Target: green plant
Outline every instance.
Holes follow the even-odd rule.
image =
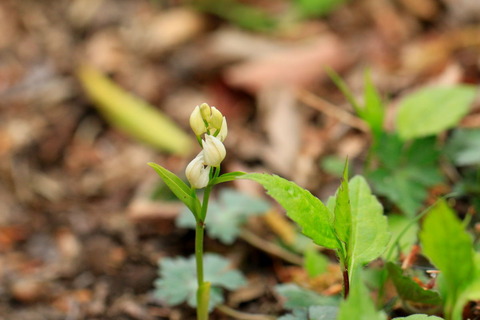
[[[188,299],[191,304],[196,300],[197,311],[197,318],[201,320],[208,319],[209,304],[210,298],[211,282],[204,280],[203,243],[205,223],[210,195],[213,185],[230,180],[244,173],[231,173],[220,176],[220,165],[226,155],[226,151],[223,142],[228,133],[226,119],[215,107],[211,107],[205,103],[194,109],[190,117],[190,125],[195,134],[198,142],[203,149],[189,164],[186,169],[186,175],[191,187],[185,184],[181,179],[171,172],[156,163],[148,163],[157,173],[176,196],[189,208],[195,219],[195,255],[197,284],[196,291],[196,299]],[[202,204],[198,199],[196,191],[204,188]]]
[[[370,129],[373,140],[366,163],[366,175],[376,193],[389,199],[398,209],[409,217],[413,217],[419,212],[427,197],[430,188],[445,181],[442,173],[439,169],[442,146],[435,135],[455,126],[467,113],[477,93],[475,87],[466,85],[461,85],[446,87],[430,87],[422,88],[404,97],[399,104],[396,120],[396,131],[388,132],[383,128],[385,113],[383,100],[374,86],[369,73],[365,72],[364,97],[363,104],[357,101],[345,82],[332,70],[328,70],[331,78],[347,99],[354,109],[358,116],[366,122]],[[475,138],[478,133],[468,133],[460,132],[461,138],[466,138],[464,145],[460,145],[457,139],[452,139],[454,143],[450,150],[457,153],[456,159],[469,162],[476,161],[477,154],[471,146],[476,146]]]
[[[299,225],[305,235],[310,238],[318,245],[335,250],[340,262],[343,271],[344,283],[344,296],[348,297],[350,284],[357,276],[358,267],[367,264],[380,256],[387,246],[389,239],[389,234],[387,230],[387,221],[382,208],[376,197],[372,195],[368,185],[363,177],[357,176],[348,181],[348,172],[346,165],[342,182],[335,196],[330,197],[326,205],[312,194],[294,183],[274,175],[262,174],[248,174],[241,177],[261,183],[271,197],[276,199],[286,210],[289,217]]]

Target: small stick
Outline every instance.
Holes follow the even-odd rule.
[[[260,314],[253,314],[237,311],[225,305],[217,305],[216,309],[227,315],[236,319],[247,320],[274,320],[277,318],[276,317]]]
[[[302,265],[303,261],[302,257],[292,253],[274,244],[259,237],[250,231],[243,229],[240,235],[241,238],[253,246],[268,253],[279,257],[293,264],[298,265]]]
[[[368,127],[363,120],[340,108],[316,95],[315,95],[308,91],[301,89],[297,91],[297,97],[302,103],[338,120],[343,123],[364,132],[370,132]]]

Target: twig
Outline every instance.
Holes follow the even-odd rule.
[[[260,314],[253,314],[241,312],[235,310],[225,305],[220,305],[215,308],[227,315],[236,319],[247,320],[274,320],[277,318],[272,316]]]
[[[364,132],[369,132],[368,126],[359,118],[327,101],[316,95],[315,95],[308,91],[301,89],[297,91],[297,98],[303,103],[319,111],[324,113],[329,116],[334,118],[345,124],[360,130]]]
[[[240,235],[241,238],[253,246],[268,253],[279,257],[291,263],[298,265],[303,265],[303,259],[299,256],[288,251],[274,244],[259,237],[250,231],[243,229]]]

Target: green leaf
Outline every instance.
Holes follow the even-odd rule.
[[[421,303],[433,305],[440,305],[442,302],[442,300],[437,292],[429,290],[424,289],[416,282],[407,276],[403,275],[402,269],[398,266],[391,262],[387,263],[387,268],[390,276],[396,288],[398,294],[401,299],[404,300],[412,301],[416,303]]]
[[[328,15],[336,9],[348,0],[295,0],[295,6],[296,10],[304,17],[322,17]]]
[[[305,251],[304,262],[304,267],[309,277],[313,278],[317,276],[326,272],[329,262],[328,258],[323,255],[317,251],[314,247],[310,247]]]
[[[453,133],[447,144],[446,151],[447,155],[452,159],[456,165],[462,166],[480,164],[480,129],[456,129]]]
[[[159,299],[170,305],[175,305],[186,302],[192,307],[196,307],[197,301],[197,290],[198,286],[196,276],[196,271],[195,256],[188,258],[179,257],[175,258],[164,258],[159,261],[159,277],[155,282],[155,296]],[[204,257],[205,282],[211,283],[209,311],[217,305],[223,302],[223,288],[230,290],[234,290],[245,284],[245,279],[238,270],[228,270],[229,262],[224,258],[215,254],[205,254]]]
[[[157,164],[151,162],[147,164],[154,169],[164,182],[176,196],[176,197],[186,205],[195,216],[200,212],[200,208],[201,206],[198,198],[192,196],[192,190],[179,178],[174,174],[168,170]]]
[[[368,173],[368,177],[372,184],[377,194],[385,196],[402,210],[406,214],[410,217],[413,217],[421,207],[428,194],[427,189],[443,181],[443,177],[438,167],[439,152],[436,143],[435,137],[431,137],[415,140],[408,144],[404,144],[394,135],[385,135],[380,144],[383,147],[377,149],[377,155],[381,163],[378,168]]]
[[[392,319],[394,320],[442,320],[444,319],[436,316],[431,316],[423,314],[415,314],[407,317],[400,317]]]
[[[364,107],[358,110],[359,114],[362,119],[366,121],[372,131],[373,135],[377,142],[378,142],[383,132],[383,126],[385,111],[384,105],[379,93],[378,92],[373,83],[369,72],[365,72],[364,89]]]
[[[276,27],[277,21],[266,12],[252,5],[248,5],[238,1],[230,0],[224,0],[220,1],[214,0],[203,0],[195,3],[195,5],[199,10],[204,11],[217,16],[245,29],[256,31],[270,31]]]
[[[311,320],[335,320],[337,319],[338,311],[338,307],[336,306],[313,306],[308,309],[308,319]]]
[[[352,232],[352,217],[350,200],[349,195],[348,168],[348,160],[345,164],[342,182],[338,190],[336,195],[336,199],[334,211],[334,226],[337,237],[344,243],[350,243],[350,236]]]
[[[347,299],[341,303],[337,320],[350,320],[354,319],[359,320],[386,320],[387,318],[385,314],[381,311],[377,311],[373,302],[371,298],[368,290],[362,281],[361,277],[356,277],[353,281],[350,287],[350,293]]]
[[[309,320],[308,309],[304,308],[300,308],[302,309],[294,309],[292,313],[284,315],[276,319],[279,320]]]
[[[337,320],[338,307],[334,306],[312,306],[307,309],[306,308],[298,309],[293,309],[293,313],[282,316],[278,320]]]
[[[371,191],[365,179],[359,175],[350,180],[349,185],[349,191],[352,219],[352,231],[347,246],[347,253],[348,269],[351,282],[353,279],[353,274],[358,267],[372,261],[380,256],[386,248],[390,237],[388,230],[387,219],[383,214],[383,208]]]
[[[193,146],[192,139],[167,117],[154,107],[123,90],[97,70],[91,67],[83,66],[78,71],[78,77],[86,92],[95,103],[95,107],[97,107],[112,125],[136,138],[157,148],[178,154],[185,155],[189,154]]]
[[[275,290],[283,297],[285,298],[284,304],[284,308],[289,309],[303,308],[307,308],[311,306],[337,306],[339,302],[338,297],[332,296],[324,296],[319,294],[315,292],[301,287],[292,283],[287,284],[283,284],[275,286]]]
[[[338,157],[340,156],[338,156],[332,155],[323,157],[320,164],[323,171],[333,176],[337,177],[342,178],[345,166],[345,159]]]
[[[343,94],[358,115],[360,115],[361,111],[361,109],[360,105],[355,98],[354,95],[351,91],[348,86],[336,72],[331,68],[327,67],[326,70],[327,73],[330,78]]]
[[[234,172],[232,172],[226,173],[218,177],[213,179],[210,181],[210,185],[214,185],[226,182],[232,181],[246,174],[246,173],[238,171]]]
[[[470,284],[476,275],[473,246],[471,236],[465,231],[461,222],[456,216],[454,212],[450,209],[444,200],[440,200],[436,205],[432,207],[425,218],[420,236],[423,252],[430,260],[441,272],[441,283],[440,287],[441,293],[446,301],[445,309],[446,319],[461,320],[461,307],[455,305],[460,295]]]
[[[392,235],[389,243],[385,252],[390,252],[392,249],[395,254],[390,254],[390,257],[383,256],[385,259],[392,260],[396,260],[399,255],[399,251],[404,254],[408,253],[413,245],[417,242],[417,236],[419,228],[418,223],[411,223],[411,219],[401,215],[395,214],[391,214],[387,216],[389,230]],[[400,234],[400,233],[404,231],[407,226],[409,226],[408,228],[398,241],[398,243],[395,242]]]
[[[241,232],[241,227],[247,222],[248,217],[265,213],[272,206],[262,199],[254,197],[238,192],[233,189],[225,188],[220,191],[218,201],[210,201],[208,209],[206,225],[206,230],[209,237],[220,240],[223,244],[232,244]],[[196,225],[195,218],[185,209],[178,217],[176,221],[177,226],[187,228],[195,229]]]
[[[258,182],[266,189],[268,194],[281,204],[286,211],[288,216],[299,225],[305,235],[310,238],[318,245],[333,249],[340,248],[339,243],[336,237],[332,223],[332,214],[319,199],[315,197],[308,191],[300,187],[292,182],[275,175],[253,173],[245,175],[241,178],[252,180]]]
[[[451,87],[430,87],[421,89],[409,95],[400,103],[396,121],[398,133],[403,140],[407,140],[436,134],[453,127],[468,113],[471,105],[476,95],[476,88],[472,86],[460,85]]]

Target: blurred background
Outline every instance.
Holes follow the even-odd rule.
[[[177,255],[188,256],[193,252],[193,232],[175,226],[174,220],[183,207],[165,196],[158,177],[146,162],[154,161],[182,176],[185,166],[199,150],[187,122],[193,107],[204,102],[217,107],[227,118],[229,129],[223,171],[269,172],[291,179],[323,199],[335,192],[345,157],[349,157],[353,172],[361,173],[372,138],[368,127],[357,115],[325,70],[336,70],[361,101],[365,70],[369,70],[372,82],[385,100],[385,132],[394,130],[394,117],[399,98],[425,85],[479,84],[480,76],[480,0],[199,0],[195,1],[129,0],[1,0],[0,5],[0,319],[19,320],[60,319],[192,319],[194,312],[184,305],[172,308],[158,301],[152,295],[158,259]],[[247,276],[250,282],[263,281],[263,286],[249,287],[229,300],[231,306],[242,311],[275,315],[283,310],[270,286],[293,276],[286,263],[239,240],[229,247],[209,238],[205,248],[227,255],[241,270],[249,256]],[[480,128],[480,106],[477,102],[459,126]],[[251,194],[263,194],[258,186],[238,182],[229,186]],[[265,227],[255,231],[268,239],[278,229]],[[448,192],[448,184],[442,184],[434,192]],[[217,311],[211,319],[231,319]]]

